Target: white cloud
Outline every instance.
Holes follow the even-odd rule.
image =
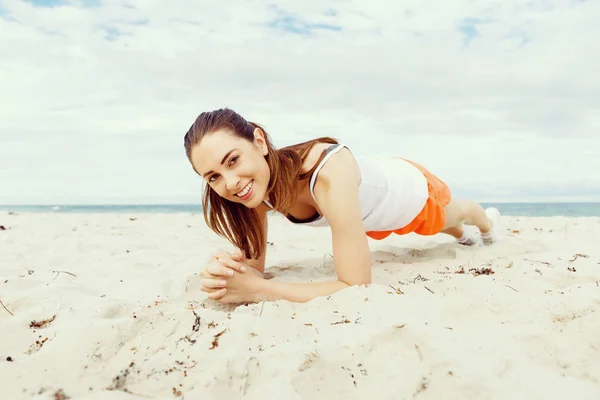
[[[326,3],[310,1],[273,6],[263,2],[105,1],[85,9],[81,2],[49,8],[36,7],[24,1],[4,0],[0,9],[0,106],[3,112],[0,121],[0,201],[99,201],[110,198],[130,199],[155,198],[178,200],[196,199],[200,184],[189,166],[182,147],[182,136],[200,112],[225,106],[232,107],[251,120],[264,124],[277,143],[285,144],[317,135],[332,135],[350,144],[356,153],[401,155],[422,162],[450,182],[457,193],[479,198],[564,196],[565,187],[580,196],[600,198],[599,160],[593,149],[600,149],[600,82],[596,77],[600,62],[594,55],[600,36],[596,15],[600,15],[600,3],[561,0],[523,3],[519,1],[453,1],[433,3],[420,1],[391,2],[339,1]]]

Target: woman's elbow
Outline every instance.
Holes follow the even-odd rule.
[[[338,274],[338,280],[345,283],[349,286],[354,286],[367,285],[372,283],[371,268],[370,264],[367,264],[366,266],[358,268],[358,267],[353,271],[351,271],[355,273],[344,273]]]
[[[351,279],[346,279],[344,280],[340,279],[340,281],[348,286],[357,286],[368,285],[372,283],[371,281],[371,277],[370,276],[368,277],[357,278]]]

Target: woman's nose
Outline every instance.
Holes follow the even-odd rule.
[[[226,181],[227,188],[229,191],[236,192],[238,191],[242,188],[239,188],[240,180],[241,179],[237,176],[234,175],[226,177]]]

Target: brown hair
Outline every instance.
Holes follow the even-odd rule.
[[[184,137],[184,145],[187,156],[191,163],[191,148],[200,142],[205,135],[224,129],[241,138],[254,142],[254,128],[260,128],[264,134],[269,154],[265,156],[270,172],[270,178],[267,190],[269,201],[276,211],[285,214],[287,209],[292,206],[298,194],[298,181],[310,178],[319,163],[326,154],[323,153],[313,167],[308,171],[302,172],[301,167],[313,146],[318,143],[326,143],[337,144],[337,140],[330,137],[323,137],[277,149],[273,145],[268,134],[260,125],[246,120],[232,109],[224,108],[208,112],[203,112],[196,119]],[[255,209],[248,208],[241,204],[229,201],[219,196],[206,182],[202,204],[204,217],[209,228],[221,236],[226,238],[243,252],[247,258],[257,258],[264,253],[266,240],[263,226]]]

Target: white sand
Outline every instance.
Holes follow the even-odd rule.
[[[305,304],[284,301],[228,308],[207,300],[198,289],[198,272],[211,252],[229,245],[205,228],[202,215],[176,214],[16,214],[0,213],[0,258],[0,298],[13,316],[0,306],[0,379],[3,399],[38,398],[106,399],[175,398],[178,394],[190,399],[318,399],[350,398],[489,399],[600,399],[600,218],[502,218],[507,234],[505,241],[492,247],[463,248],[442,237],[395,236],[380,242],[372,241],[373,286],[352,288]],[[326,280],[333,277],[328,230],[293,226],[279,218],[271,218],[268,264],[273,280]],[[492,267],[493,275],[474,276],[468,269]],[[57,317],[44,328],[30,329],[30,322]],[[221,333],[217,347],[212,347],[215,336]]]

